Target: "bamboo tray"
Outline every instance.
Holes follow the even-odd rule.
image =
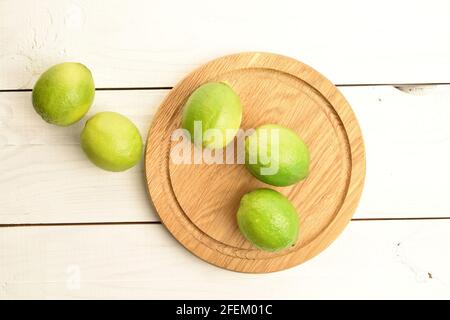
[[[148,135],[145,164],[149,194],[163,223],[176,239],[195,255],[210,263],[234,271],[257,273],[278,271],[297,265],[318,254],[334,241],[350,220],[355,210],[362,191],[365,173],[365,150],[359,125],[347,101],[332,83],[312,68],[294,59],[270,53],[240,53],[215,59],[194,71],[173,88],[162,103],[154,119]],[[254,128],[265,123],[279,123],[296,131],[308,145],[311,153],[310,176],[306,179],[290,187],[273,187],[258,181],[240,164],[175,164],[170,158],[170,151],[176,143],[171,141],[171,133],[180,126],[182,109],[187,98],[200,85],[209,81],[227,81],[240,96],[243,107],[242,129]],[[276,253],[264,252],[252,246],[239,231],[235,217],[242,194],[260,187],[268,187],[276,189],[288,197],[297,209],[300,220],[300,236],[295,247]]]

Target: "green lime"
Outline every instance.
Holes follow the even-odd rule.
[[[298,237],[299,223],[298,215],[295,208],[285,196],[275,190],[269,189],[258,189],[244,195],[241,200],[239,209],[237,213],[237,219],[239,227],[244,236],[258,248],[268,251],[278,251],[289,247],[295,245]]]
[[[293,131],[283,126],[272,124],[269,124],[258,127],[252,135],[246,138],[245,145],[245,154],[246,166],[253,175],[261,181],[274,186],[286,186],[291,185],[307,177],[309,173],[310,154],[307,146],[303,140]]]
[[[242,115],[242,109],[239,97],[227,83],[221,82],[210,82],[202,85],[193,92],[188,99],[184,107],[182,119],[182,127],[189,131],[192,141],[212,149],[222,148],[232,141],[240,126]],[[201,130],[197,130],[197,135],[201,134],[201,140],[194,141],[196,123],[201,125]]]
[[[126,117],[114,112],[102,112],[96,114],[87,121],[81,135],[81,144],[82,148],[90,160],[99,167],[106,170],[115,172],[127,170],[135,165],[140,161],[142,154],[142,140],[139,132],[135,125]]]
[[[68,62],[55,65],[43,73],[35,84],[32,94],[32,103],[37,113],[46,121],[52,124],[63,126],[68,126],[80,120],[86,113],[89,109],[93,101],[95,93],[95,86],[90,69],[79,63]]]

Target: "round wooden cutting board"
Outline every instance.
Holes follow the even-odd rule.
[[[325,249],[341,232],[350,220],[362,192],[365,173],[365,154],[363,140],[356,118],[346,100],[332,83],[312,68],[291,58],[269,53],[240,53],[213,60],[193,72],[172,89],[161,105],[153,121],[148,137],[145,161],[146,177],[151,198],[162,221],[175,238],[194,254],[212,264],[235,271],[258,273],[282,270],[302,263]],[[250,129],[268,123],[277,123],[288,127],[297,132],[308,145],[311,153],[310,176],[304,180],[290,187],[273,187],[259,181],[250,174],[242,164],[178,164],[170,158],[171,151],[178,142],[171,139],[172,132],[180,127],[182,110],[187,98],[199,85],[211,81],[227,81],[240,97],[243,108],[242,129]],[[300,232],[297,245],[281,252],[271,253],[257,249],[242,236],[237,226],[236,215],[241,197],[247,192],[262,187],[276,189],[288,197],[297,209],[300,221]]]

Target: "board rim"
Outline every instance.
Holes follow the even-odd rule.
[[[337,87],[321,74],[307,65],[292,58],[277,54],[265,52],[242,52],[217,58],[201,66],[190,73],[177,84],[166,96],[154,117],[148,133],[144,167],[147,181],[147,190],[155,208],[162,222],[176,240],[192,253],[209,263],[229,270],[250,273],[265,273],[283,270],[300,264],[315,256],[331,244],[345,228],[351,219],[361,196],[365,178],[365,149],[361,131],[357,120],[349,104]],[[201,83],[202,75],[207,69],[222,69],[222,73],[245,68],[264,68],[283,72],[305,82],[320,93],[331,105],[342,122],[349,143],[351,166],[350,181],[342,204],[335,217],[323,231],[307,245],[300,250],[285,255],[269,258],[272,262],[277,261],[281,263],[264,263],[266,259],[248,259],[244,257],[228,256],[206,245],[190,232],[182,233],[179,229],[186,231],[182,223],[174,218],[170,211],[174,209],[173,203],[168,202],[167,195],[159,189],[162,176],[166,173],[170,183],[170,174],[165,167],[160,150],[165,138],[157,120],[166,117],[164,107],[181,86],[188,86],[189,81],[193,82],[192,89]],[[179,210],[183,211],[178,203]],[[242,68],[237,67],[242,64]]]

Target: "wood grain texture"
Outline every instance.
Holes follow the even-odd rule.
[[[64,128],[49,125],[40,119],[31,106],[29,92],[0,93],[0,197],[0,224],[101,222],[116,221],[160,221],[148,200],[142,165],[120,174],[115,174],[102,171],[93,166],[80,151],[78,138],[83,123]],[[346,87],[339,88],[354,110],[364,134],[368,164],[364,191],[354,218],[372,219],[377,218],[450,217],[450,202],[447,195],[450,185],[450,171],[445,169],[450,161],[450,86],[441,85],[398,89],[390,86]],[[169,90],[126,90],[122,91],[98,91],[90,115],[107,109],[122,113],[134,121],[145,139],[152,116]]]
[[[179,245],[161,225],[142,225],[0,228],[0,299],[29,298],[53,298],[76,299],[88,298],[143,299],[405,299],[450,299],[450,293],[450,262],[448,251],[450,220],[436,221],[417,221],[351,222],[341,236],[325,251],[313,259],[295,268],[270,274],[249,274],[230,272],[203,262]]]
[[[0,93],[0,164],[2,168],[0,175],[0,224],[23,223],[71,223],[90,222],[153,221],[157,219],[147,195],[144,173],[142,163],[124,172],[114,173],[102,170],[92,164],[81,150],[79,138],[85,121],[98,112],[107,111],[114,111],[125,115],[135,123],[145,139],[145,134],[158,105],[162,98],[162,93],[155,91],[137,91],[128,92],[116,91],[96,91],[95,102],[86,116],[79,122],[69,127],[58,127],[44,122],[36,113],[31,104],[31,92]]]
[[[334,85],[313,69],[291,58],[267,53],[241,53],[216,59],[195,70],[171,90],[156,114],[148,137],[145,164],[147,179],[152,200],[162,221],[173,235],[188,249],[206,261],[231,270],[246,272],[271,272],[291,267],[311,258],[329,245],[345,227],[355,210],[362,190],[365,172],[365,160],[363,140],[357,121],[349,105]],[[299,240],[293,248],[275,253],[269,253],[256,249],[246,241],[237,228],[235,217],[241,197],[247,192],[266,185],[258,182],[241,165],[175,164],[170,157],[171,150],[176,143],[171,141],[171,134],[180,127],[183,106],[190,94],[200,85],[210,81],[227,81],[240,97],[244,110],[242,128],[250,129],[266,123],[280,123],[297,132],[311,149],[311,171],[309,177],[296,185],[277,189],[290,199],[299,212],[301,228]]]
[[[190,2],[171,0],[165,1],[151,0],[109,1],[107,8],[101,1],[81,0],[1,0],[0,5],[0,89],[31,88],[40,74],[51,65],[63,61],[81,61],[92,69],[97,87],[131,87],[172,86],[189,71],[214,57],[241,51],[269,51],[291,56],[316,68],[335,83],[423,83],[450,82],[450,42],[445,40],[450,37],[449,2],[444,0],[421,0],[399,1],[381,0],[368,4],[356,0],[330,1],[326,0],[310,1],[284,0],[280,1],[230,0],[224,5],[205,0]]]

